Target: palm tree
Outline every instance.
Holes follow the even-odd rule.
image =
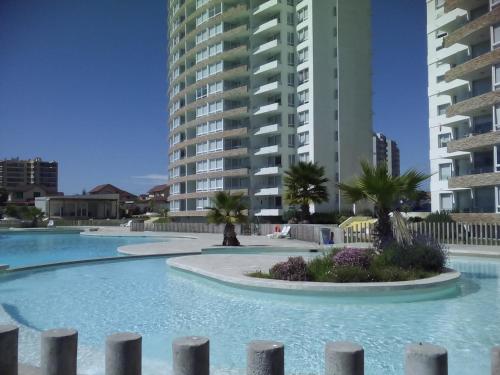
[[[243,223],[247,221],[246,212],[248,208],[242,194],[231,195],[228,193],[221,191],[216,193],[212,200],[212,207],[206,207],[210,210],[207,216],[207,220],[209,223],[220,224],[225,224],[224,231],[224,236],[222,246],[240,246],[235,230],[235,224],[239,223]]]
[[[31,206],[27,207],[28,206],[23,206],[21,210],[21,215],[23,219],[31,221],[31,225],[32,227],[36,227],[38,226],[38,222],[43,218],[44,214],[41,210],[35,207]]]
[[[296,205],[300,207],[303,221],[309,220],[310,216],[310,211],[309,207],[311,203],[317,204],[328,201],[328,193],[326,185],[329,179],[325,177],[325,171],[324,167],[312,162],[300,162],[292,166],[285,173],[284,182],[286,187],[285,196],[285,200],[291,205]]]
[[[361,163],[362,172],[361,176],[350,184],[341,183],[337,185],[343,193],[343,195],[353,203],[366,200],[374,204],[375,213],[378,220],[375,229],[377,248],[384,248],[384,246],[394,240],[394,235],[393,228],[391,224],[390,213],[396,210],[403,199],[415,199],[419,193],[418,189],[421,183],[430,177],[427,175],[412,169],[400,176],[395,177],[389,174],[387,165],[383,164],[375,167],[366,160]]]

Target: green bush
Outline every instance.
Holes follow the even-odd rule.
[[[441,272],[445,268],[448,257],[447,249],[433,240],[422,237],[416,238],[414,244],[410,246],[404,246],[394,243],[386,247],[380,256],[374,261],[380,266],[396,266],[405,269],[413,269],[431,272]]]
[[[442,211],[440,212],[435,212],[430,214],[425,218],[425,222],[430,223],[454,223],[454,221],[451,216],[450,212],[446,211]]]

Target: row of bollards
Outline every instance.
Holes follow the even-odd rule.
[[[76,330],[68,329],[57,329],[43,332],[41,338],[40,375],[77,375],[77,354],[78,334]],[[105,375],[141,375],[142,337],[134,333],[119,333],[106,337]],[[176,338],[172,344],[173,358],[173,375],[209,375],[209,339],[202,337],[191,337]],[[442,347],[424,343],[407,345],[405,356],[405,375],[448,375],[447,350]],[[364,375],[364,349],[359,345],[348,342],[328,342],[325,348],[325,375]],[[247,375],[284,375],[284,344],[272,341],[251,341],[247,347]],[[18,375],[18,341],[19,329],[15,326],[0,326],[0,375]],[[492,349],[491,364],[491,375],[500,375],[500,346]]]

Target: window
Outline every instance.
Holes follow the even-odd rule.
[[[309,154],[308,152],[306,153],[302,153],[298,154],[299,160],[301,162],[308,162],[309,160]]]
[[[453,207],[453,198],[451,193],[448,193],[444,194],[440,194],[440,209],[443,211],[452,211]]]
[[[208,171],[208,161],[206,160],[201,160],[203,161],[198,161],[196,164],[196,173],[204,173]]]
[[[289,52],[291,53],[288,53],[288,65],[290,66],[294,66],[295,64],[295,54],[293,52]]]
[[[294,14],[289,12],[287,14],[287,23],[288,25],[292,25],[293,27],[294,23]]]
[[[288,137],[288,147],[293,147],[291,148],[295,147],[295,135],[293,134],[289,134]]]
[[[337,152],[335,152],[335,162],[338,162],[339,160],[339,153]]]
[[[172,212],[176,212],[180,211],[181,201],[177,200],[173,201],[172,200],[169,204],[171,213]]]
[[[339,114],[338,110],[335,110],[334,115],[334,119],[337,120],[339,119]]]
[[[208,180],[209,184],[209,190],[213,191],[214,190],[223,190],[223,178],[212,178]]]
[[[306,27],[300,30],[299,30],[297,34],[298,38],[297,38],[299,43],[306,41],[308,38],[308,28]]]
[[[306,132],[300,133],[298,135],[298,146],[304,146],[309,144],[309,133],[307,130]]]
[[[438,116],[445,115],[448,107],[451,105],[449,104],[442,104],[437,107],[437,112]]]
[[[439,165],[439,180],[441,181],[448,180],[452,175],[452,164],[450,163],[445,163],[447,164],[443,164]]]
[[[221,151],[223,148],[223,140],[221,139],[216,139],[214,140],[209,140],[208,143],[208,152],[212,152]]]
[[[291,6],[294,6],[295,5],[295,1],[293,0],[287,0],[287,4]]]
[[[295,114],[288,114],[288,126],[290,127],[294,127],[295,125]]]
[[[445,75],[440,75],[436,77],[436,82],[439,83],[443,82],[445,79]]]
[[[199,211],[203,211],[210,207],[211,207],[212,203],[210,198],[206,197],[204,198],[197,198],[196,203],[196,210]]]
[[[494,90],[498,90],[500,86],[500,64],[498,64],[494,66]]]
[[[333,36],[336,37],[337,37],[337,27],[334,27],[333,32]]]
[[[288,106],[291,107],[295,107],[295,95],[293,93],[289,93],[291,94],[288,94]]]
[[[298,72],[298,83],[299,85],[309,81],[309,69],[307,68]]]
[[[498,128],[500,125],[500,105],[498,104],[496,104],[494,108],[494,110],[495,120],[494,118],[496,128]]]
[[[334,6],[333,11],[333,16],[336,17],[337,15],[337,8],[338,7]]]
[[[292,154],[294,155],[288,155],[288,162],[290,166],[291,166],[295,165],[296,159],[296,155]]]
[[[334,94],[334,99],[338,99],[338,89],[335,89]]]
[[[339,139],[339,132],[337,131],[335,131],[334,137],[335,141],[338,141]]]
[[[297,16],[297,22],[299,23],[304,21],[307,20],[308,16],[308,7],[305,7],[299,10],[298,9]]]
[[[308,61],[308,48],[305,48],[298,51],[298,64],[300,64]]]
[[[223,170],[223,159],[221,158],[217,158],[215,159],[210,159],[208,162],[208,169],[211,171],[218,171]]]
[[[308,90],[304,90],[298,93],[298,104],[301,105],[305,104],[309,102],[309,90],[307,89]]]
[[[294,46],[294,39],[295,41],[294,37],[296,35],[292,32],[288,32],[287,35],[287,42],[289,46]]]
[[[309,124],[309,111],[307,110],[308,111],[299,112],[298,115],[299,126],[303,126],[304,125]]]
[[[500,24],[498,24],[493,27],[493,36],[492,45],[495,49],[496,48],[500,45]]]
[[[445,0],[435,0],[435,5],[436,9],[440,8],[440,7],[444,6]]]
[[[451,141],[451,133],[448,133],[444,134],[439,134],[438,137],[438,146],[439,148],[443,148],[447,146],[448,142]]]
[[[293,73],[288,73],[288,86],[294,87],[295,85],[295,74]]]
[[[175,195],[181,194],[181,185],[180,183],[176,183],[172,185],[171,184],[170,193],[170,194]]]

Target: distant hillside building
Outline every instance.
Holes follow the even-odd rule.
[[[157,185],[152,188],[148,191],[148,199],[161,200],[167,201],[167,199],[169,195],[169,187],[166,183],[161,185]]]
[[[383,163],[387,163],[389,172],[392,176],[400,176],[400,152],[396,142],[387,138],[384,134],[380,133],[373,134],[373,164],[376,166],[380,165]]]
[[[138,198],[137,196],[133,194],[123,190],[111,184],[103,184],[95,187],[91,190],[89,192],[90,195],[116,194],[118,194],[120,198],[120,202],[134,201]]]
[[[21,160],[18,158],[0,160],[0,188],[5,189],[9,194],[8,202],[25,203],[37,197],[49,195],[56,195],[58,191],[58,163],[55,161],[44,161],[40,158],[36,158],[28,160]]]

